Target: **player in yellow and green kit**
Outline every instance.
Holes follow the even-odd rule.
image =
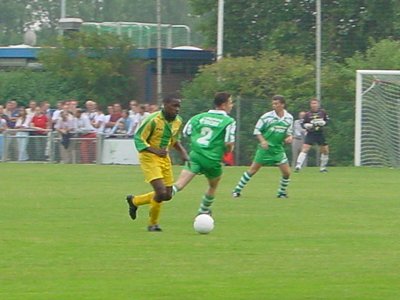
[[[150,218],[148,227],[148,231],[162,231],[159,225],[159,216],[162,202],[171,199],[172,195],[173,176],[171,159],[168,153],[171,147],[175,148],[181,154],[183,161],[188,161],[189,159],[186,151],[180,143],[181,130],[183,126],[182,119],[178,115],[181,104],[181,100],[173,96],[168,96],[163,101],[163,109],[152,114],[147,117],[140,126],[135,136],[134,141],[139,154],[140,163],[145,177],[145,181],[151,184],[154,191],[145,194],[137,195],[128,195],[126,199],[129,205],[129,214],[132,219],[136,219],[137,208],[142,205],[150,204]]]
[[[284,97],[280,95],[275,95],[272,99],[272,104],[273,110],[262,115],[257,122],[254,130],[254,134],[257,138],[259,142],[255,156],[250,167],[242,176],[231,194],[235,198],[240,197],[242,189],[250,180],[253,175],[259,171],[262,166],[278,166],[282,175],[277,195],[278,198],[287,198],[287,190],[290,180],[290,168],[283,144],[292,142],[293,116],[285,110],[285,105],[286,105]]]
[[[214,108],[206,112],[195,115],[188,121],[183,130],[183,134],[190,138],[190,163],[181,172],[179,178],[173,186],[174,194],[184,188],[196,175],[203,174],[207,178],[208,184],[208,188],[202,197],[200,206],[198,210],[198,214],[211,214],[211,207],[214,200],[216,191],[222,175],[222,161],[224,153],[233,151],[235,139],[236,123],[234,119],[228,115],[231,111],[233,107],[232,99],[230,94],[225,92],[220,92],[215,94],[214,101]]]

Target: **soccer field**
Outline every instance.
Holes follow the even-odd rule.
[[[137,221],[129,219],[125,197],[127,193],[141,193],[149,191],[150,186],[144,182],[140,168],[135,166],[59,165],[0,163],[0,299],[214,299],[400,299],[400,203],[399,194],[400,170],[383,168],[330,168],[328,174],[320,174],[316,168],[304,168],[301,173],[292,175],[288,199],[275,199],[279,178],[278,168],[263,168],[250,182],[239,199],[231,199],[230,192],[246,167],[227,167],[213,209],[216,228],[209,235],[199,235],[193,231],[192,222],[206,186],[204,177],[198,177],[171,201],[163,205],[161,224],[164,232],[146,232],[148,206],[139,207]],[[175,167],[176,176],[181,168]]]

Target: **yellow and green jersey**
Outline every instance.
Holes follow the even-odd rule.
[[[135,146],[139,152],[144,150],[149,147],[152,147],[158,149],[164,149],[168,148],[173,145],[180,140],[180,136],[181,130],[183,123],[182,119],[179,115],[172,121],[166,120],[164,115],[162,111],[158,111],[150,115],[143,121],[134,137]]]

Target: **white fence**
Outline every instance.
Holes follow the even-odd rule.
[[[132,137],[126,137],[121,135],[117,135],[113,137],[108,137],[104,135],[79,135],[75,134],[68,136],[61,136],[56,132],[52,131],[42,135],[29,131],[7,130],[0,135],[0,162],[34,162],[90,164],[130,164],[135,165],[139,164],[138,157],[138,153],[135,147]]]

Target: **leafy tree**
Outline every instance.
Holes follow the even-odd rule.
[[[19,105],[26,106],[30,100],[37,100],[38,102],[46,100],[54,105],[58,99],[73,99],[76,95],[72,92],[67,94],[68,89],[64,86],[65,82],[57,79],[48,72],[35,71],[27,69],[21,69],[7,72],[0,72],[0,103],[4,103],[10,99],[16,99]]]
[[[134,97],[135,93],[135,81],[131,73],[133,61],[131,54],[133,49],[130,44],[114,35],[73,33],[72,35],[63,37],[60,41],[60,46],[55,48],[49,48],[41,53],[39,59],[44,65],[45,69],[56,78],[65,83],[64,88],[66,93],[74,92],[77,99],[83,100],[89,98],[95,98],[99,103],[104,104],[115,101],[126,102]]]
[[[225,6],[224,47],[226,54],[236,56],[253,55],[262,50],[277,50],[285,54],[305,55],[310,57],[314,55],[315,41],[315,0],[306,0],[292,1],[274,0],[270,1],[258,0],[247,1],[243,0],[225,0]],[[325,58],[333,57],[340,60],[347,57],[351,57],[356,51],[365,51],[368,46],[368,38],[379,40],[390,37],[400,38],[398,16],[400,12],[400,3],[395,0],[386,1],[384,6],[381,1],[365,0],[345,0],[343,1],[322,1],[322,43],[323,53]],[[216,46],[217,1],[207,0],[190,0],[194,13],[202,17],[202,22],[199,28],[204,34],[209,46]]]
[[[25,20],[24,8],[26,4],[26,1],[20,0],[5,0],[0,2],[0,45],[4,45],[21,43],[23,39],[22,35],[23,31],[23,27]]]

